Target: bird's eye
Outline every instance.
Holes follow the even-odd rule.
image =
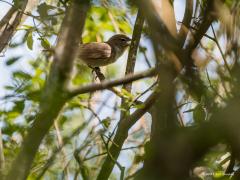
[[[121,42],[122,40],[123,42],[127,40],[125,38],[121,38]]]

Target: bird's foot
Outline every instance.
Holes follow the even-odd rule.
[[[100,81],[105,80],[105,78],[102,72],[101,73],[101,69],[98,67],[94,67],[90,66],[88,67],[92,69],[92,73],[94,73],[95,72],[96,74],[95,81],[98,77]]]

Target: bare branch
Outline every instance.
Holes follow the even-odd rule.
[[[215,17],[213,11],[214,13],[214,1],[212,0],[208,0],[206,3],[206,7],[203,9],[202,7],[203,18],[202,16],[203,21],[198,25],[197,29],[198,29],[193,35],[193,39],[191,39],[189,43],[187,45],[186,49],[189,49],[191,53],[193,49],[195,49],[200,42],[202,38],[206,32],[209,28],[213,21],[214,21]]]
[[[158,15],[161,19],[164,24],[167,28],[171,35],[175,38],[177,38],[177,34],[176,21],[175,17],[174,10],[173,6],[169,0],[164,0],[160,1],[151,1],[152,6],[153,4],[153,9]]]
[[[126,75],[130,74],[134,72],[135,65],[136,63],[136,59],[138,48],[140,42],[141,36],[142,31],[144,22],[144,18],[141,10],[139,8],[137,15],[135,23],[133,32],[132,39],[129,51],[127,63],[126,67],[125,74]],[[132,83],[128,83],[130,84],[125,84],[123,87],[123,89],[127,90],[130,94],[131,93],[132,87]],[[127,100],[124,98],[122,98],[121,106],[125,109],[128,109],[126,103]],[[121,120],[129,111],[129,110],[127,111],[121,111],[120,118]],[[121,121],[120,123],[122,123]]]
[[[1,20],[0,23],[0,30],[2,30],[3,26],[7,24],[7,22],[8,24],[14,12],[16,12],[16,9],[13,5],[13,8],[12,6]]]
[[[1,32],[0,41],[0,53],[4,49],[9,42],[21,21],[23,14],[23,13],[17,10],[16,7],[12,7],[8,12],[2,21],[2,25],[6,25],[2,33]],[[27,5],[28,1],[29,0],[25,0],[21,2],[21,8],[20,6],[21,11],[24,11]],[[16,15],[12,22],[10,24],[10,21],[12,18],[15,12],[16,12]],[[5,21],[8,20],[7,22]]]
[[[137,53],[138,47],[140,41],[142,29],[143,28],[144,18],[142,14],[141,10],[139,10],[137,15],[134,27],[131,44],[130,47],[128,57],[126,68],[125,75],[130,74],[132,74],[134,71],[136,60]],[[131,92],[131,88],[132,84],[131,83],[127,85],[122,86],[124,87],[123,88],[130,92]]]
[[[105,76],[104,75],[101,71],[100,68],[93,68],[93,70],[96,74],[99,80],[102,82],[105,80]],[[114,87],[109,87],[111,88],[106,88],[116,94],[118,96],[122,98],[126,98],[125,97],[121,92],[121,91]]]
[[[185,7],[185,11],[184,15],[183,22],[179,31],[180,45],[181,46],[183,46],[186,39],[187,35],[189,31],[190,26],[193,12],[193,0],[186,0]]]
[[[157,69],[153,68],[146,71],[137,73],[132,75],[133,74],[130,74],[120,79],[113,80],[107,81],[103,81],[100,83],[95,83],[83,86],[80,87],[75,89],[69,90],[69,96],[70,98],[75,96],[81,94],[92,92],[99,90],[107,89],[112,87],[115,86],[130,83],[130,82],[138,80],[144,78],[148,77],[152,77],[152,76],[156,75],[156,70]]]
[[[162,20],[163,16],[164,15],[160,16],[162,14],[159,12],[162,6],[158,5],[159,1],[153,1],[141,0],[136,2],[137,4],[140,8],[144,9],[143,13],[148,23],[151,27],[149,30],[151,31],[151,36],[155,37],[154,38],[154,40],[156,40],[161,44],[164,49],[172,50],[173,52],[177,52],[180,50],[178,40],[175,35],[175,29],[173,24],[175,23],[171,22],[172,25],[171,26],[167,26],[167,25],[163,19]],[[173,21],[175,21],[175,19],[169,18]],[[168,3],[164,4],[168,6]],[[166,15],[165,13],[164,18]]]

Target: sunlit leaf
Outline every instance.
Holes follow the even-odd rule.
[[[46,49],[49,49],[50,48],[50,44],[48,40],[45,38],[41,38],[41,46]]]
[[[31,51],[33,48],[33,38],[32,33],[31,31],[28,35],[27,40],[27,46]]]
[[[109,117],[108,117],[104,119],[100,122],[107,128],[109,127],[111,122],[111,118]]]

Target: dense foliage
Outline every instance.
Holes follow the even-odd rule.
[[[91,1],[65,0],[0,1],[0,8],[2,12],[0,23],[1,60],[0,69],[7,69],[7,74],[2,77],[4,84],[0,89],[0,119],[1,123],[0,164],[0,174],[10,179],[16,175],[17,179],[84,179],[195,179],[231,179],[239,179],[240,145],[238,127],[240,123],[239,117],[240,57],[240,32],[239,11],[240,3],[236,0],[227,0],[135,1],[95,0]],[[81,43],[105,41],[115,33],[124,33],[133,39],[128,53],[124,54],[116,63],[101,68],[105,80],[87,66],[76,61],[77,44]],[[120,83],[112,84],[116,79],[120,79]],[[133,79],[127,81],[125,76]]]

